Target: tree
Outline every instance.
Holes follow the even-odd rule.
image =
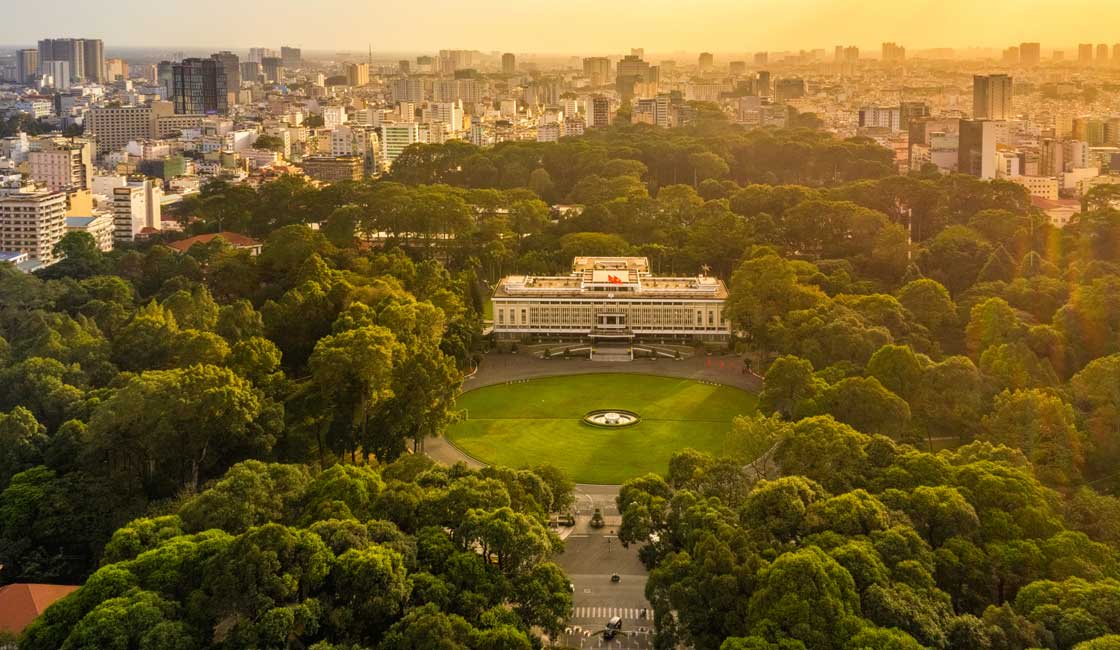
[[[774,341],[773,328],[774,322],[790,311],[809,308],[823,301],[825,297],[817,288],[801,285],[793,264],[771,252],[765,252],[744,261],[732,276],[730,294],[723,311],[729,318],[748,332],[755,345],[765,353],[769,351]]]
[[[788,425],[780,420],[777,413],[768,417],[758,414],[751,416],[737,416],[733,419],[732,428],[725,441],[724,449],[728,456],[742,463],[747,463],[756,477],[762,478],[770,476],[775,470],[771,457],[772,451],[788,431]]]
[[[768,636],[776,633],[796,639],[813,648],[843,648],[846,641],[858,628],[859,598],[852,578],[836,561],[815,546],[780,555],[759,577],[759,584],[749,601],[749,616],[756,634]]]
[[[559,567],[551,563],[543,563],[535,566],[528,572],[524,574],[513,584],[513,595],[519,615],[527,624],[538,626],[547,632],[551,637],[555,637],[562,632],[572,610],[572,596],[567,577]]]
[[[965,330],[966,341],[970,355],[975,359],[979,359],[980,354],[993,345],[1016,342],[1023,334],[1023,327],[1016,313],[1004,299],[993,298],[973,306],[970,314],[970,318]]]
[[[918,356],[910,346],[888,345],[881,348],[871,357],[866,369],[868,375],[878,380],[883,387],[906,400],[912,400],[920,386],[925,367],[930,363],[928,358]]]
[[[187,368],[163,371],[147,371],[135,376],[94,410],[90,422],[90,434],[97,449],[114,459],[121,472],[131,480],[147,486],[153,495],[167,494],[181,487],[197,489],[203,479],[222,472],[235,462],[249,455],[267,452],[274,442],[274,431],[259,419],[267,412],[260,396],[248,382],[227,369],[196,364]]]
[[[349,413],[349,427],[352,433],[357,430],[358,437],[349,436],[348,449],[353,458],[359,443],[367,449],[371,447],[369,435],[369,420],[375,408],[383,401],[392,397],[392,373],[396,342],[390,330],[379,326],[368,326],[345,331],[319,340],[311,357],[310,364],[313,379],[323,398]]]
[[[561,254],[564,258],[569,259],[579,256],[615,256],[624,255],[629,247],[626,240],[616,235],[601,233],[583,232],[564,235],[559,242]]]
[[[1005,391],[996,397],[992,413],[983,418],[987,440],[1022,450],[1031,461],[1042,481],[1056,485],[1068,485],[1080,479],[1085,461],[1083,436],[1077,428],[1073,408],[1055,395],[1036,389]]]
[[[759,402],[760,407],[763,411],[777,414],[789,419],[803,412],[804,404],[814,397],[828,385],[813,374],[813,366],[809,361],[793,356],[783,356],[775,360],[767,371]]]
[[[46,430],[26,408],[18,406],[9,413],[0,413],[0,448],[6,450],[0,458],[0,487],[6,486],[14,475],[38,464],[47,445]]]
[[[897,440],[906,437],[910,419],[910,408],[906,402],[888,390],[875,377],[848,377],[820,391],[813,401],[815,412],[830,414],[838,420],[867,433],[886,435]]]
[[[936,281],[926,278],[921,278],[907,283],[896,294],[901,304],[913,314],[918,323],[924,326],[932,333],[941,338],[946,327],[951,326],[956,320],[956,308],[946,288]]]
[[[979,526],[979,519],[975,509],[961,494],[957,489],[947,486],[920,486],[911,493],[905,507],[907,513],[915,523],[915,527],[932,547],[936,548],[952,537],[969,537]]]

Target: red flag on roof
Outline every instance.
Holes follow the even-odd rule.
[[[608,275],[607,278],[609,283],[614,284],[622,284],[622,279],[618,276],[612,275]]]

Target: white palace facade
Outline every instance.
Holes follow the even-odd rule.
[[[626,343],[638,340],[650,342],[690,341],[727,342],[731,335],[730,322],[724,318],[723,311],[728,292],[722,280],[709,276],[665,277],[650,274],[648,258],[639,257],[576,257],[573,262],[571,274],[561,276],[509,276],[502,279],[493,293],[493,331],[499,340],[544,339],[589,339],[593,341]]]

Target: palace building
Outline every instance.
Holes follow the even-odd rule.
[[[729,293],[721,279],[706,276],[674,277],[655,276],[650,272],[648,259],[641,257],[576,257],[573,262],[571,274],[563,276],[509,276],[502,279],[493,293],[493,331],[499,340],[514,340],[528,338],[589,339],[596,342],[673,341],[726,342],[731,336],[730,322],[723,317],[723,307]]]

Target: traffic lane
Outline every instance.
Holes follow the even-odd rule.
[[[576,628],[572,628],[570,632],[561,635],[559,639],[559,645],[566,647],[590,650],[647,650],[653,647],[652,632],[629,632],[625,634],[620,634],[608,641],[595,631]]]
[[[638,545],[634,544],[624,547],[615,535],[593,533],[574,533],[565,538],[563,551],[554,557],[554,561],[569,575],[600,575],[608,577],[613,574],[642,575],[646,574],[646,568],[639,558]]]
[[[596,621],[602,626],[613,616],[618,616],[629,622],[636,622],[642,620],[640,614],[642,609],[646,609],[649,617],[649,605],[645,597],[645,587],[647,579],[645,575],[620,575],[620,582],[612,582],[609,575],[568,575],[574,587],[572,621],[584,624],[590,621]]]

